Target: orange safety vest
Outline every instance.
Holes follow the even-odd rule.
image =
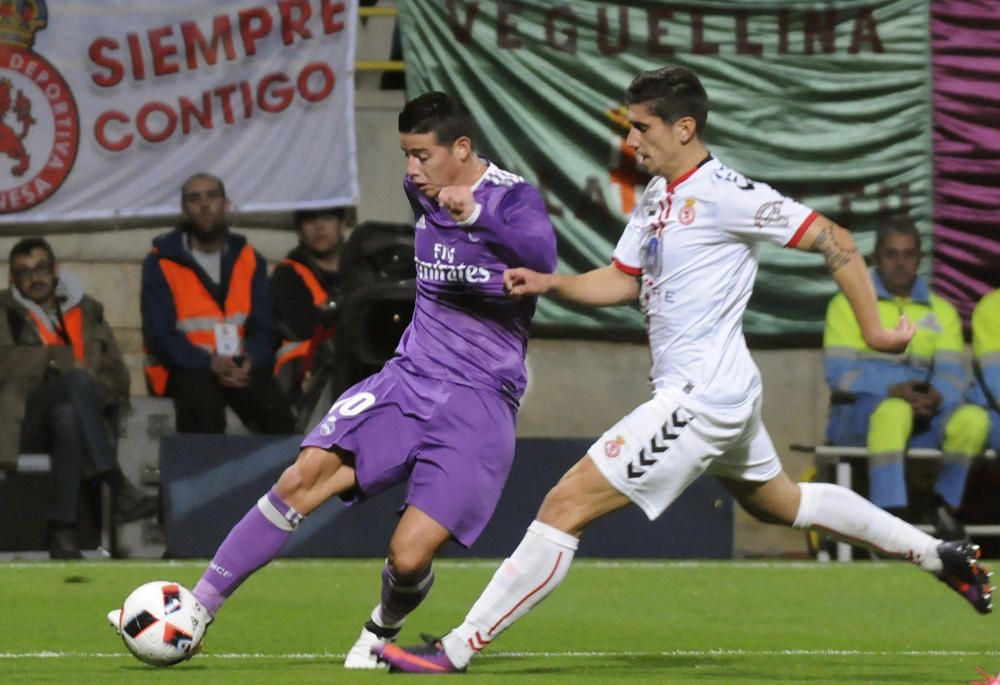
[[[75,306],[68,311],[63,313],[62,320],[65,327],[64,332],[71,342],[75,359],[80,363],[84,360],[83,313],[79,306]],[[62,346],[66,344],[65,339],[55,330],[50,329],[40,317],[33,311],[28,312],[35,325],[42,341],[47,346]]]
[[[325,305],[329,299],[326,292],[313,272],[305,264],[287,258],[279,262],[292,267],[302,280],[311,293],[314,306],[321,307]],[[274,376],[278,375],[283,365],[294,359],[305,357],[311,353],[312,347],[312,339],[296,341],[283,339],[277,352],[274,370]]]
[[[160,259],[159,264],[173,297],[177,327],[191,343],[213,354],[216,350],[215,325],[219,323],[236,324],[241,340],[244,335],[244,324],[251,313],[252,283],[256,265],[256,257],[252,247],[248,243],[242,249],[233,264],[224,312],[205,287],[195,270],[172,260]],[[161,396],[165,394],[169,377],[168,369],[146,350],[145,372],[149,389],[153,394]]]

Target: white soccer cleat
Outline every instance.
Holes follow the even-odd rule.
[[[369,621],[362,630],[356,642],[347,654],[344,664],[344,669],[373,669],[388,668],[386,664],[373,654],[372,650],[394,641],[400,629],[384,629]],[[384,637],[373,632],[372,628],[386,634]]]
[[[116,633],[121,634],[120,618],[122,609],[118,608],[107,613],[107,619],[110,625],[115,629]]]

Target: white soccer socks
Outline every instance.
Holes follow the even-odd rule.
[[[504,630],[548,596],[562,581],[567,573],[579,542],[576,537],[536,520],[530,525],[524,538],[512,555],[504,561],[469,612],[462,625],[452,631],[441,640],[449,660],[458,669],[464,669],[470,660]]]
[[[849,489],[826,483],[800,483],[801,502],[793,527],[801,529],[810,528],[829,533],[847,542],[863,546],[885,555],[907,559],[933,573],[939,573],[942,567],[936,548],[940,541],[878,507]]]

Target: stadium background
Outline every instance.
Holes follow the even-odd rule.
[[[614,115],[629,75],[669,61],[689,65],[704,74],[713,102],[709,141],[722,160],[811,204],[855,230],[864,248],[881,214],[907,209],[934,244],[923,269],[966,317],[980,294],[1000,284],[995,223],[1000,208],[997,61],[1000,21],[995,3],[952,0],[846,0],[823,4],[793,0],[759,3],[714,1],[685,6],[650,2],[428,2],[398,3],[410,93],[442,86],[468,99],[484,131],[484,148],[500,162],[546,187],[557,214],[563,267],[581,270],[605,261],[624,221],[631,170],[620,154],[621,129]],[[522,437],[589,436],[647,397],[644,374],[649,362],[635,313],[624,310],[592,315],[548,303],[541,309],[540,334],[530,345],[531,384],[518,427]],[[827,409],[818,334],[825,300],[833,293],[817,258],[771,251],[766,255],[747,324],[765,381],[765,417],[779,451],[794,442],[815,442],[821,437]],[[107,305],[108,316],[126,351],[136,392],[142,393],[138,301],[139,264],[151,240],[165,225],[101,221],[61,226],[52,241],[62,263],[82,276],[90,291]],[[410,215],[398,184],[402,172],[394,120],[405,93],[378,89],[375,74],[358,73],[354,104],[359,193],[357,219],[407,221]],[[236,224],[271,261],[281,257],[293,241],[284,214],[243,215]],[[801,536],[766,530],[738,518],[736,554],[773,554],[802,549]],[[386,59],[394,20],[375,18],[358,23],[358,59]],[[7,224],[0,228],[0,254],[5,255],[19,234],[48,233],[51,227]],[[803,458],[783,453],[790,474],[798,478],[809,465]],[[614,54],[623,16],[629,23],[629,48]],[[237,202],[242,190],[229,188]]]

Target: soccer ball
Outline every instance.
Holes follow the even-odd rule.
[[[193,656],[201,642],[209,621],[207,612],[202,608],[191,592],[176,582],[166,581],[153,581],[140,586],[125,599],[119,618],[119,630],[125,644],[131,653],[143,662],[156,666],[169,666],[185,660]]]

